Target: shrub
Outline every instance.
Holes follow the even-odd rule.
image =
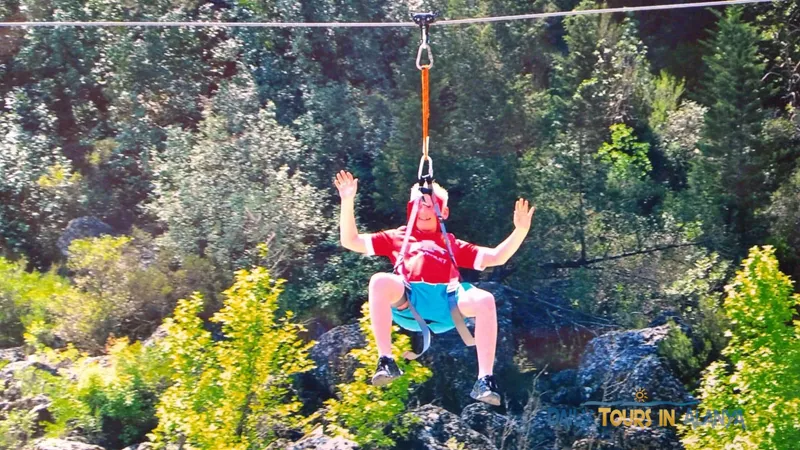
[[[325,401],[328,408],[326,418],[329,422],[328,427],[333,433],[353,440],[369,448],[388,448],[394,445],[394,440],[386,434],[385,429],[392,425],[394,434],[402,434],[408,424],[401,418],[413,383],[422,383],[431,377],[431,371],[416,361],[407,361],[399,355],[411,348],[410,337],[397,333],[398,328],[394,326],[393,340],[396,362],[405,375],[385,387],[373,386],[370,382],[371,371],[377,364],[378,359],[376,343],[370,327],[369,304],[365,302],[362,308],[361,329],[367,340],[367,347],[352,350],[350,354],[363,365],[354,372],[355,381],[338,385],[338,398]]]
[[[683,444],[690,450],[699,449],[756,448],[795,448],[800,437],[800,400],[797,395],[800,390],[800,321],[791,322],[795,309],[800,303],[800,295],[792,293],[792,281],[778,269],[778,262],[771,247],[753,247],[734,281],[726,287],[725,312],[732,326],[725,334],[731,339],[722,353],[726,359],[712,363],[705,372],[700,390],[701,403],[697,411],[702,415],[714,411],[743,409],[746,429],[740,426],[681,426]]]
[[[98,444],[111,447],[122,447],[143,441],[146,433],[156,426],[155,406],[159,396],[166,388],[169,372],[163,352],[157,346],[145,347],[139,343],[129,344],[126,338],[109,343],[107,356],[100,359],[81,356],[73,347],[58,354],[46,348],[40,349],[40,356],[52,361],[67,359],[75,361],[69,369],[60,369],[58,375],[34,369],[22,373],[23,391],[26,395],[45,394],[53,401],[49,407],[55,421],[46,425],[47,434],[52,437],[64,437],[77,430]]]
[[[682,375],[682,378],[690,377],[700,369],[700,362],[694,352],[694,347],[692,342],[673,321],[669,321],[670,328],[667,337],[659,343],[658,350],[659,355],[667,359],[670,366],[675,373]]]
[[[25,271],[26,261],[12,262],[0,256],[0,347],[6,347],[19,345],[23,344],[23,334],[26,329],[37,328],[37,334],[44,343],[53,343],[49,325],[41,326],[50,322],[49,305],[54,302],[73,302],[77,299],[78,293],[70,287],[69,280],[61,277],[53,272],[41,273],[36,271],[30,272]]]
[[[73,273],[74,284],[81,297],[79,303],[67,297],[61,297],[47,306],[53,318],[55,329],[59,336],[83,349],[95,352],[101,351],[109,336],[126,336],[134,340],[149,336],[162,320],[172,312],[178,298],[186,297],[194,290],[209,292],[216,288],[216,279],[207,275],[214,272],[209,262],[202,258],[192,256],[184,260],[182,267],[176,253],[168,248],[155,251],[149,236],[135,230],[132,237],[104,237],[72,241],[70,245],[68,267]],[[216,308],[215,295],[210,295],[212,302],[209,308]]]
[[[214,342],[210,332],[204,329],[198,314],[202,309],[203,299],[198,295],[179,301],[173,317],[166,320],[167,337],[163,341],[164,350],[169,353],[169,365],[172,371],[171,385],[160,399],[157,411],[159,424],[150,437],[160,448],[177,441],[196,449],[239,449],[262,448],[275,439],[275,430],[284,427],[303,427],[308,420],[298,414],[301,406],[291,389],[293,375],[314,367],[306,354],[312,343],[303,343],[298,336],[305,328],[291,322],[292,312],[280,318],[276,315],[282,281],[273,281],[267,270],[257,267],[251,271],[241,270],[236,273],[235,283],[225,293],[224,307],[210,319],[221,324],[225,340]]]

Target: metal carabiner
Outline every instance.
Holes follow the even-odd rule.
[[[419,70],[421,70],[425,67],[431,68],[433,65],[433,61],[432,52],[429,41],[430,38],[429,33],[429,28],[432,23],[434,23],[438,14],[436,13],[431,12],[427,13],[413,13],[412,16],[414,22],[419,25],[421,33],[421,40],[416,59],[416,65]],[[430,61],[428,65],[422,66],[421,62],[423,50],[427,50],[428,60]]]
[[[426,160],[428,163],[428,172],[426,176],[432,179],[433,175],[433,164],[432,159],[428,156],[423,155],[421,158],[418,170],[418,180],[423,178],[423,174],[422,174]]]
[[[416,59],[416,65],[419,70],[423,70],[423,67],[431,68],[433,65],[433,59],[432,52],[431,48],[429,44],[423,42],[419,47]],[[427,50],[427,55],[429,60],[429,64],[425,65],[426,66],[421,65],[421,60],[424,48]]]

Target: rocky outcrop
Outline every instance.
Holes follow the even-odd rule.
[[[23,347],[14,347],[12,348],[0,349],[0,361],[5,361],[11,363],[22,361],[26,359],[26,353]]]
[[[649,448],[678,449],[684,448],[672,427],[601,426],[598,414],[594,408],[583,406],[586,401],[621,402],[634,402],[636,389],[644,390],[648,401],[691,402],[693,398],[658,355],[658,345],[667,335],[670,327],[664,325],[643,329],[606,333],[592,340],[587,346],[577,368],[554,373],[536,383],[540,398],[535,399],[535,407],[522,414],[501,414],[498,409],[482,404],[471,404],[462,410],[461,419],[468,426],[486,436],[499,448],[548,449],[553,448],[628,450]]]
[[[316,368],[312,370],[311,374],[320,386],[332,397],[335,393],[335,386],[341,383],[353,381],[353,373],[359,364],[357,360],[349,355],[350,350],[366,346],[366,340],[360,329],[359,324],[356,323],[337,327],[323,334],[317,341],[310,353],[310,358],[315,362]]]
[[[105,235],[112,235],[114,232],[111,226],[95,217],[89,216],[85,216],[71,220],[57,241],[57,245],[63,256],[68,256],[68,249],[73,240],[100,236]]]
[[[467,426],[489,438],[497,448],[506,448],[513,447],[516,442],[518,425],[515,421],[507,416],[497,413],[494,408],[484,403],[477,402],[467,406],[461,413],[460,418]]]
[[[2,395],[1,399],[8,402],[13,402],[22,399],[21,382],[14,376],[26,370],[38,369],[49,373],[53,375],[57,375],[56,369],[48,365],[42,363],[31,361],[18,361],[7,365],[0,370],[0,391]]]
[[[24,396],[20,375],[28,371],[43,371],[53,375],[57,374],[56,369],[43,363],[33,361],[21,360],[6,365],[0,371],[0,421],[5,420],[10,414],[22,412],[31,420],[31,427],[21,439],[37,438],[43,436],[44,432],[41,422],[53,422],[53,417],[50,410],[51,400],[44,395]],[[30,377],[37,377],[33,373]]]
[[[34,450],[105,450],[104,448],[99,446],[78,442],[56,439],[45,439],[36,442],[33,447]]]
[[[142,341],[142,345],[145,347],[154,347],[160,343],[164,339],[168,336],[167,330],[165,325],[161,323],[156,329],[148,338]]]
[[[330,437],[325,435],[321,427],[319,427],[297,442],[281,447],[290,450],[357,450],[361,448],[357,443],[340,437]],[[276,446],[275,449],[280,448]]]
[[[459,448],[463,450],[489,450],[497,448],[493,442],[486,436],[472,429],[456,415],[439,407],[432,405],[425,405],[407,413],[407,417],[415,419],[410,428],[410,433],[407,442],[399,442],[396,448],[434,450],[449,450],[453,448]]]
[[[127,447],[122,450],[155,450],[156,447],[153,444],[145,442],[146,443],[135,444]]]
[[[591,341],[585,353],[577,373],[577,384],[584,387],[584,400],[623,401],[634,401],[634,392],[638,389],[643,389],[646,393],[648,401],[687,402],[693,400],[683,385],[671,372],[667,365],[657,354],[659,342],[665,339],[669,331],[668,324],[656,327],[607,333]]]

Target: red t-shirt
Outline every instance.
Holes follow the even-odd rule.
[[[405,273],[409,282],[423,281],[430,283],[448,283],[450,279],[458,277],[458,270],[453,266],[441,232],[423,232],[415,228],[411,233],[403,264]],[[388,256],[394,265],[397,261],[405,235],[405,226],[395,229],[365,235],[365,243],[368,255]],[[484,270],[482,263],[484,255],[478,246],[455,238],[453,234],[448,233],[457,266],[479,270]]]

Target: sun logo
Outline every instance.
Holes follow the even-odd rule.
[[[637,388],[634,394],[635,400],[638,402],[644,402],[647,400],[647,396],[646,391],[642,388]]]

